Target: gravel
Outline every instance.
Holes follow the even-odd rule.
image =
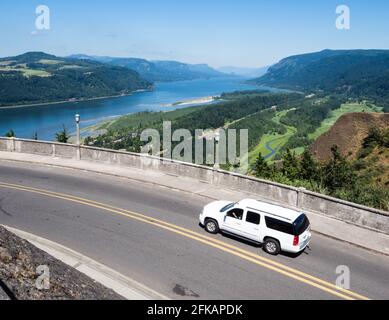
[[[98,283],[71,267],[54,258],[45,252],[39,249],[0,226],[0,281],[12,292],[16,299],[21,300],[121,300],[124,298],[111,290]],[[37,289],[48,282],[42,281],[42,270],[39,274],[37,270],[39,266],[47,266],[49,271],[49,288],[45,289]],[[0,285],[0,299],[8,299]]]

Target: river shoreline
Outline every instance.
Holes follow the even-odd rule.
[[[112,120],[117,117],[135,113],[150,111],[167,111],[187,107],[188,105],[165,106],[176,103],[197,100],[196,105],[206,101],[205,97],[218,97],[224,92],[229,92],[249,90],[255,90],[255,86],[244,84],[241,78],[219,78],[209,80],[182,81],[170,83],[157,82],[151,91],[132,93],[125,96],[119,95],[115,97],[98,97],[91,99],[78,99],[78,101],[58,101],[54,104],[50,103],[23,104],[0,107],[0,135],[12,129],[19,138],[30,138],[37,134],[39,139],[50,141],[54,139],[56,133],[64,126],[72,131],[75,126],[73,116],[77,113],[81,115],[81,128],[89,127],[105,120]],[[218,103],[219,99],[209,103]]]
[[[210,96],[202,97],[194,99],[190,99],[183,101],[179,101],[169,104],[163,106],[170,107],[175,107],[186,106],[197,105],[208,104],[214,102],[221,97],[220,96],[220,95],[216,96]]]
[[[112,123],[123,117],[130,116],[138,113],[127,113],[129,114],[115,116],[110,119],[105,119],[98,122],[92,125],[85,127],[81,129],[81,135],[84,137],[88,135],[93,137],[105,133],[101,131],[107,130],[102,126]],[[174,107],[178,108],[180,107],[184,109],[187,108],[204,105],[213,104],[220,100],[220,95],[218,96],[209,96],[177,102],[165,105],[162,106],[167,107]],[[168,110],[152,111],[155,112],[171,112],[177,109],[172,110]]]
[[[99,97],[89,98],[83,98],[71,100],[67,100],[50,102],[31,104],[16,105],[10,106],[4,106],[0,107],[0,110],[4,109],[14,109],[21,108],[34,107],[45,106],[61,104],[65,104],[76,103],[92,101],[108,99],[112,99],[116,98],[125,97],[131,96],[135,94],[149,91],[153,91],[153,89],[144,89],[140,90],[137,90],[133,92],[126,94]]]

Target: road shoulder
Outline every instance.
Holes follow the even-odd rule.
[[[168,298],[141,284],[134,280],[129,278],[106,266],[79,253],[73,250],[51,241],[23,231],[13,228],[7,226],[3,226],[6,230],[27,241],[39,249],[45,252],[60,261],[80,272],[109,289],[128,300],[167,300]]]

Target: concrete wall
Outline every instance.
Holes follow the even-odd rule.
[[[379,210],[355,204],[301,189],[291,187],[234,173],[227,172],[193,164],[137,154],[89,147],[31,140],[0,138],[0,151],[7,151],[75,159],[81,159],[147,170],[157,170],[172,175],[188,177],[203,181],[217,186],[249,192],[278,203],[300,208],[307,211],[315,212],[358,225],[374,229],[389,234],[389,212]]]

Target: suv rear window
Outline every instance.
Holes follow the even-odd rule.
[[[283,221],[268,217],[265,217],[266,226],[271,229],[285,233],[292,235],[294,235],[294,230],[293,225]]]
[[[294,223],[294,227],[295,233],[296,235],[300,235],[306,231],[310,224],[310,222],[306,215],[304,214],[302,214],[302,215],[298,217]]]

